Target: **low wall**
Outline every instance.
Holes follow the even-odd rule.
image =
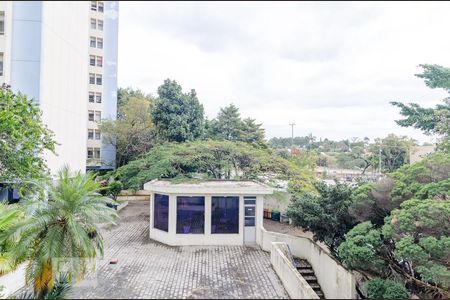
[[[135,191],[129,190],[122,190],[117,197],[117,200],[122,201],[137,201],[135,200],[149,201],[150,199],[150,191],[142,190]]]
[[[273,268],[276,272],[289,296],[293,299],[319,299],[318,296],[307,282],[292,264],[288,256],[288,249],[286,243],[277,242],[273,242],[271,248],[271,263]]]
[[[275,209],[279,211],[284,214],[286,213],[288,205],[289,205],[291,197],[289,193],[280,191],[275,191],[273,194],[264,196],[264,208]]]
[[[0,284],[3,288],[3,289],[0,293],[1,294],[5,297],[11,296],[20,289],[24,287],[25,285],[25,278],[26,264],[24,263],[20,265],[19,265],[17,269],[2,276],[0,276]]]
[[[333,258],[312,240],[305,237],[299,237],[267,231],[262,227],[259,229],[262,231],[261,238],[258,242],[262,249],[268,252],[272,251],[272,242],[283,242],[289,245],[292,255],[308,261],[312,266],[318,281],[326,298],[337,299],[356,299],[355,280],[354,275]]]

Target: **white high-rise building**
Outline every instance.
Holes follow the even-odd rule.
[[[15,92],[19,91],[38,102],[42,112],[43,121],[54,133],[57,144],[56,155],[47,152],[45,158],[53,175],[65,163],[73,170],[100,169],[111,169],[115,167],[115,149],[110,145],[102,145],[101,134],[97,122],[103,119],[115,119],[117,102],[117,58],[118,36],[118,1],[87,1],[83,2],[49,1],[2,1],[0,5],[0,84],[7,82]]]

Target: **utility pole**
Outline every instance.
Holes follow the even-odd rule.
[[[379,173],[381,176],[381,156],[382,154],[381,145],[380,143],[379,150]]]
[[[291,155],[293,154],[294,142],[293,144],[294,134],[294,126],[297,124],[293,123],[289,123],[289,126],[290,124],[292,130],[291,137]]]

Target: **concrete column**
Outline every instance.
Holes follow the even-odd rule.
[[[176,235],[177,215],[177,199],[176,195],[172,194],[169,194],[169,229],[168,234],[174,236]]]
[[[210,236],[211,234],[211,212],[212,214],[211,207],[212,202],[211,198],[211,195],[205,195],[205,217],[204,232],[205,236]]]

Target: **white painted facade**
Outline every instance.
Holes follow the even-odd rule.
[[[88,166],[87,161],[88,133],[88,114],[89,106],[88,94],[91,89],[105,94],[97,110],[106,112],[101,117],[114,119],[116,114],[117,94],[117,41],[118,5],[117,1],[90,1],[78,2],[56,1],[1,1],[0,6],[0,17],[4,30],[0,34],[0,57],[2,64],[0,75],[0,85],[4,83],[11,85],[12,91],[24,93],[29,99],[33,98],[41,106],[43,122],[53,131],[55,140],[58,144],[56,148],[56,155],[50,152],[43,154],[52,175],[64,165],[68,165],[72,170],[85,171]],[[92,68],[89,60],[91,51],[97,51],[103,62],[103,66],[108,64],[108,68],[95,67],[97,73],[101,73],[103,77],[102,87],[89,86],[89,73]],[[102,20],[103,24],[102,36],[103,40],[103,49],[90,49],[90,37],[93,33],[90,26],[92,16]],[[104,145],[98,140],[95,146],[101,149],[102,155],[108,161],[115,161],[115,149]],[[103,12],[92,11],[92,2],[103,4]],[[99,168],[115,168],[114,163],[105,163],[101,162]]]
[[[150,191],[150,238],[157,241],[173,246],[202,245],[256,245],[257,241],[262,240],[261,231],[256,229],[262,227],[263,223],[263,201],[264,195],[270,194],[274,191],[266,186],[258,183],[252,182],[216,181],[204,182],[197,184],[173,184],[167,181],[152,181],[144,184],[144,190]],[[205,197],[204,215],[204,234],[188,234],[176,233],[177,223],[177,196],[201,196]],[[224,234],[212,233],[211,224],[212,217],[211,210],[212,205],[211,200],[213,196],[235,196],[239,197],[239,232],[235,234],[228,233]],[[154,202],[155,194],[169,195],[169,225],[168,232],[154,228],[154,217],[155,207]],[[255,214],[255,226],[245,226],[245,206],[244,197],[256,197]],[[249,233],[254,236],[248,236]]]

